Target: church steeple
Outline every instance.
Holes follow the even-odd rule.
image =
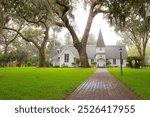
[[[96,47],[105,47],[105,45],[102,34],[101,29],[100,29],[98,38],[97,42]]]

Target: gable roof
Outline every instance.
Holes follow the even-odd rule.
[[[66,47],[67,46],[63,46],[59,48],[57,48],[53,50],[52,51],[50,55],[50,59],[51,58],[55,60],[58,59],[59,56]],[[93,59],[95,58],[96,52],[96,46],[94,45],[88,45],[86,48],[88,56],[88,58]],[[79,58],[79,55],[77,49],[72,45],[67,45],[68,48],[73,54],[76,58]],[[59,53],[58,51],[59,49]]]
[[[68,50],[69,54],[71,54],[73,57],[77,57],[75,56],[75,53],[73,53],[73,51],[71,51],[71,48],[68,47],[68,46],[65,46],[64,49],[61,52],[59,52],[59,56],[58,57],[61,57],[65,53],[66,50]],[[60,51],[60,50],[59,51]]]
[[[55,59],[53,60],[58,59],[59,54],[64,50],[65,46],[61,46],[61,47],[53,49],[50,54],[50,58]]]
[[[106,54],[106,58],[109,59],[119,59],[120,57],[120,51],[119,51],[121,47],[122,51],[122,57],[123,59],[127,58],[128,54],[127,56],[127,52],[125,46],[106,46],[105,50]]]
[[[122,48],[122,55],[123,59],[127,58],[127,52],[125,46],[107,46],[105,47],[106,57],[108,59],[118,59],[120,58],[120,54],[119,49]],[[95,59],[96,51],[96,45],[87,45],[86,50],[87,50],[88,58],[91,59]],[[63,47],[57,48],[55,49],[51,52],[50,57],[51,58],[55,60],[58,59],[60,53],[64,50],[66,46],[61,46]],[[74,46],[73,45],[69,45],[67,46],[68,48],[73,54],[76,58],[79,58],[79,56],[78,52]],[[59,53],[58,51],[59,49]]]
[[[97,42],[96,47],[105,47],[105,45],[102,34],[101,29],[100,29]]]

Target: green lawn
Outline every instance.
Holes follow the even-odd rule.
[[[97,69],[91,68],[84,69],[76,68],[0,68],[0,99],[4,99],[19,100],[25,99],[26,100],[31,99],[40,100],[45,99],[43,100],[56,99],[62,99],[68,94],[72,91],[78,86],[91,75]]]
[[[150,99],[150,69],[137,69],[123,68],[123,76],[120,76],[120,69],[118,68],[108,68],[109,71],[120,80],[129,87],[135,92],[139,95],[145,99]]]

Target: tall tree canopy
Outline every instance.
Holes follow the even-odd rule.
[[[45,56],[45,48],[47,44],[49,36],[49,28],[54,25],[67,28],[70,33],[72,37],[74,46],[77,50],[79,54],[81,63],[81,67],[89,67],[88,58],[86,51],[86,47],[90,30],[94,17],[99,13],[107,14],[106,16],[110,23],[114,25],[114,23],[117,27],[121,27],[126,26],[126,25],[129,20],[132,13],[131,11],[138,11],[137,13],[139,17],[145,18],[146,24],[148,24],[150,18],[149,17],[149,12],[148,14],[148,18],[144,9],[148,6],[149,9],[149,0],[135,0],[122,0],[82,0],[84,1],[81,1],[85,3],[85,7],[88,6],[89,8],[89,13],[86,25],[81,40],[79,38],[76,32],[74,22],[74,16],[72,13],[76,6],[78,2],[82,2],[78,0],[23,0],[1,0],[0,3],[0,8],[2,9],[0,12],[0,24],[0,29],[4,29],[11,30],[18,33],[22,38],[28,42],[32,42],[39,51],[39,61],[40,59],[39,65],[40,67],[44,66]],[[6,24],[9,22],[14,22],[14,21],[24,25],[24,27],[28,27],[41,28],[43,31],[43,36],[40,40],[40,44],[35,41],[35,39],[30,38],[26,38],[24,34],[23,35],[22,30],[18,31],[18,29],[10,27],[6,27],[5,23]],[[143,28],[147,30],[146,26]],[[139,6],[137,7],[134,6]]]
[[[47,6],[44,1],[25,0],[18,0],[16,1],[12,0],[6,1],[4,0],[0,3],[3,5],[4,13],[8,11],[12,12],[11,13],[8,17],[10,18],[9,22],[13,22],[17,20],[18,21],[22,23],[24,27],[21,29],[26,29],[26,31],[22,30],[17,31],[16,26],[13,26],[15,27],[4,25],[2,23],[3,29],[8,30],[14,31],[14,32],[18,33],[18,35],[22,37],[25,41],[33,43],[38,50],[39,54],[39,67],[44,67],[45,61],[45,51],[46,45],[48,41],[49,37],[49,29],[51,25],[51,23],[48,18],[50,17],[50,13]],[[41,29],[42,30],[38,33],[37,29]],[[31,28],[29,29],[28,27],[32,27],[32,30]]]
[[[81,66],[82,67],[87,67],[89,66],[88,61],[88,59],[86,51],[86,47],[90,30],[94,18],[98,13],[102,13],[107,15],[106,16],[110,24],[115,25],[118,27],[124,27],[124,26],[128,27],[128,22],[133,22],[128,20],[130,20],[130,16],[137,14],[141,19],[135,19],[141,22],[142,17],[144,21],[144,30],[143,32],[148,34],[149,22],[149,0],[136,0],[136,3],[135,0],[84,0],[85,5],[87,5],[90,7],[89,12],[89,14],[87,22],[81,41],[79,39],[72,24],[72,20],[70,19],[74,18],[71,13],[72,13],[72,9],[75,7],[71,4],[73,2],[69,0],[62,1],[60,0],[55,0],[53,3],[57,5],[52,6],[52,8],[54,15],[57,19],[55,22],[57,26],[66,27],[69,31],[72,36],[74,47],[78,50],[80,56]],[[146,43],[147,43],[148,37],[149,36],[143,38],[146,38],[144,43]],[[138,24],[134,24],[135,28],[137,25]],[[145,44],[144,45],[143,49],[144,47],[145,49]],[[141,34],[140,30],[139,33]],[[137,7],[138,5],[138,9]],[[148,13],[147,11],[148,9]]]
[[[54,20],[55,24],[61,27],[63,27],[67,28],[70,33],[72,37],[74,46],[77,50],[79,54],[80,57],[81,67],[89,67],[88,58],[86,51],[86,47],[90,30],[94,17],[99,13],[108,13],[107,9],[103,8],[107,6],[107,2],[103,0],[104,1],[94,0],[90,0],[84,1],[90,8],[87,23],[85,27],[84,32],[82,36],[81,41],[80,40],[75,30],[73,23],[72,24],[74,16],[73,17],[72,12],[74,8],[74,6],[76,1],[67,0],[61,1],[63,0],[55,0],[53,4],[54,4],[53,6],[50,2],[49,4],[51,7],[53,12],[53,16],[57,19]]]
[[[143,57],[143,61],[145,57],[146,47],[146,46],[150,37],[150,4],[147,2],[141,1],[140,0],[138,4],[136,3],[139,7],[138,8],[132,7],[129,9],[127,10],[131,13],[128,13],[128,15],[125,20],[125,24],[123,25],[118,25],[115,20],[114,18],[113,26],[114,24],[116,28],[116,30],[120,33],[122,34],[120,35],[127,35],[123,37],[123,38],[127,40],[131,40],[133,44],[134,44],[137,49],[138,52],[141,57]],[[131,4],[127,5],[130,6],[130,5]]]

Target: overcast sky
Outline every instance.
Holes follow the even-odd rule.
[[[114,31],[113,27],[110,27],[106,20],[104,19],[102,14],[99,14],[94,18],[90,32],[91,33],[93,33],[95,35],[96,39],[97,39],[100,28],[101,28],[102,34],[106,45],[115,45],[117,40],[119,40],[122,38],[118,36]],[[77,24],[78,31],[78,35],[80,38],[83,34],[86,24],[88,16],[88,9],[85,11],[83,7],[83,4],[78,4],[77,10],[74,12],[75,16],[75,20]],[[61,32],[60,36],[63,40],[62,36],[63,37],[62,35],[67,32],[65,28],[62,33]]]

